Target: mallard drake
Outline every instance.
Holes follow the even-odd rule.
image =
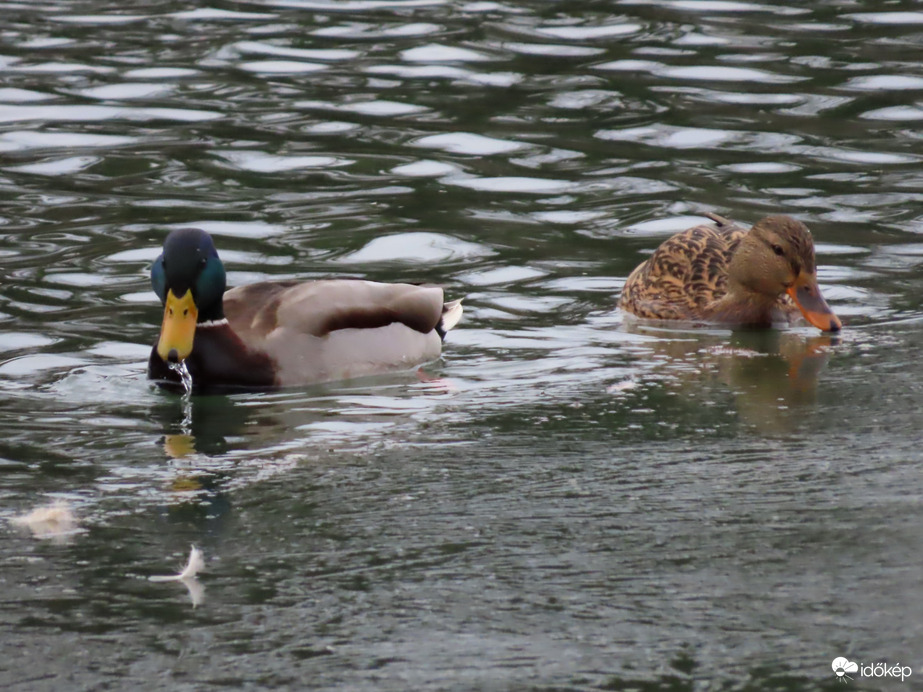
[[[803,223],[784,215],[767,216],[748,229],[715,214],[707,214],[714,224],[702,224],[678,233],[662,243],[653,254],[630,274],[621,293],[619,307],[626,312],[648,319],[697,321],[742,326],[768,327],[777,322],[792,322],[800,312],[810,324],[824,331],[839,331],[841,323],[822,296],[817,283],[814,246],[810,232]]]
[[[445,334],[458,323],[462,313],[461,300],[445,303],[442,289],[435,286],[379,283],[356,279],[263,282],[226,290],[225,270],[210,235],[199,229],[188,228],[171,231],[164,243],[163,252],[152,265],[151,283],[165,309],[160,334],[149,359],[148,378],[175,387],[181,379],[167,364],[185,361],[195,389],[262,389],[350,378],[408,368],[439,357]]]

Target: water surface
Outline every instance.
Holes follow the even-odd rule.
[[[917,372],[923,326],[920,13],[874,3],[838,2],[807,6],[697,0],[593,3],[268,0],[201,5],[155,1],[121,8],[89,0],[45,4],[0,2],[0,460],[3,518],[58,500],[74,508],[80,530],[60,540],[39,539],[4,521],[0,680],[15,689],[266,687],[349,689],[815,689],[836,686],[831,659],[901,662],[923,675],[921,386]],[[151,387],[143,372],[161,317],[147,274],[167,231],[195,225],[213,234],[233,285],[267,279],[354,275],[379,280],[439,282],[467,308],[441,359],[417,372],[281,392],[186,399]],[[660,241],[710,210],[750,223],[771,212],[793,213],[814,230],[823,292],[846,326],[837,338],[804,327],[779,333],[627,329],[614,307],[624,278]],[[192,543],[205,553],[204,599],[194,607],[183,585],[147,580],[180,569]]]

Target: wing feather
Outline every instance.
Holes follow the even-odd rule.
[[[299,333],[322,337],[332,332],[345,329],[374,329],[398,323],[424,334],[433,331],[439,323],[443,313],[443,291],[440,287],[406,284],[387,284],[355,279],[332,279],[304,283],[296,282],[266,282],[233,289],[224,295],[225,313],[232,327],[245,341],[260,342],[280,327]]]
[[[727,271],[730,260],[746,230],[720,217],[712,217],[716,223],[696,226],[670,237],[657,248],[650,258],[637,267],[628,278],[622,292],[619,307],[641,317],[656,319],[691,319],[708,304],[724,295],[727,289]]]

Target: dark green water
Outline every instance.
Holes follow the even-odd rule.
[[[0,1],[0,510],[5,520],[56,500],[74,507],[80,531],[63,540],[39,539],[4,520],[0,548],[0,685],[22,690],[263,688],[379,690],[834,689],[833,658],[910,665],[910,681],[854,680],[859,689],[912,689],[923,676],[923,477],[921,473],[923,266],[923,14],[909,5],[849,1],[787,5],[697,0],[563,3],[285,0],[258,2],[37,3]],[[143,370],[161,318],[147,270],[169,228],[193,225],[213,232],[233,285],[264,279],[340,275],[442,283],[451,297],[466,296],[466,317],[424,379],[412,373],[278,393],[184,400],[149,386]],[[749,223],[770,212],[793,213],[814,230],[824,293],[846,326],[835,340],[809,328],[767,333],[628,331],[614,307],[626,274],[664,238],[712,209]],[[194,609],[183,585],[147,581],[180,568],[193,542],[205,552],[204,598]]]

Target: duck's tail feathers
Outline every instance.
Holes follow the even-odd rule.
[[[705,214],[706,217],[715,222],[718,227],[730,226],[733,222],[728,219],[713,212],[709,212]]]
[[[447,333],[457,325],[461,319],[463,312],[462,299],[458,299],[444,304],[443,309],[442,316],[436,328],[436,330],[442,340],[444,340]]]

